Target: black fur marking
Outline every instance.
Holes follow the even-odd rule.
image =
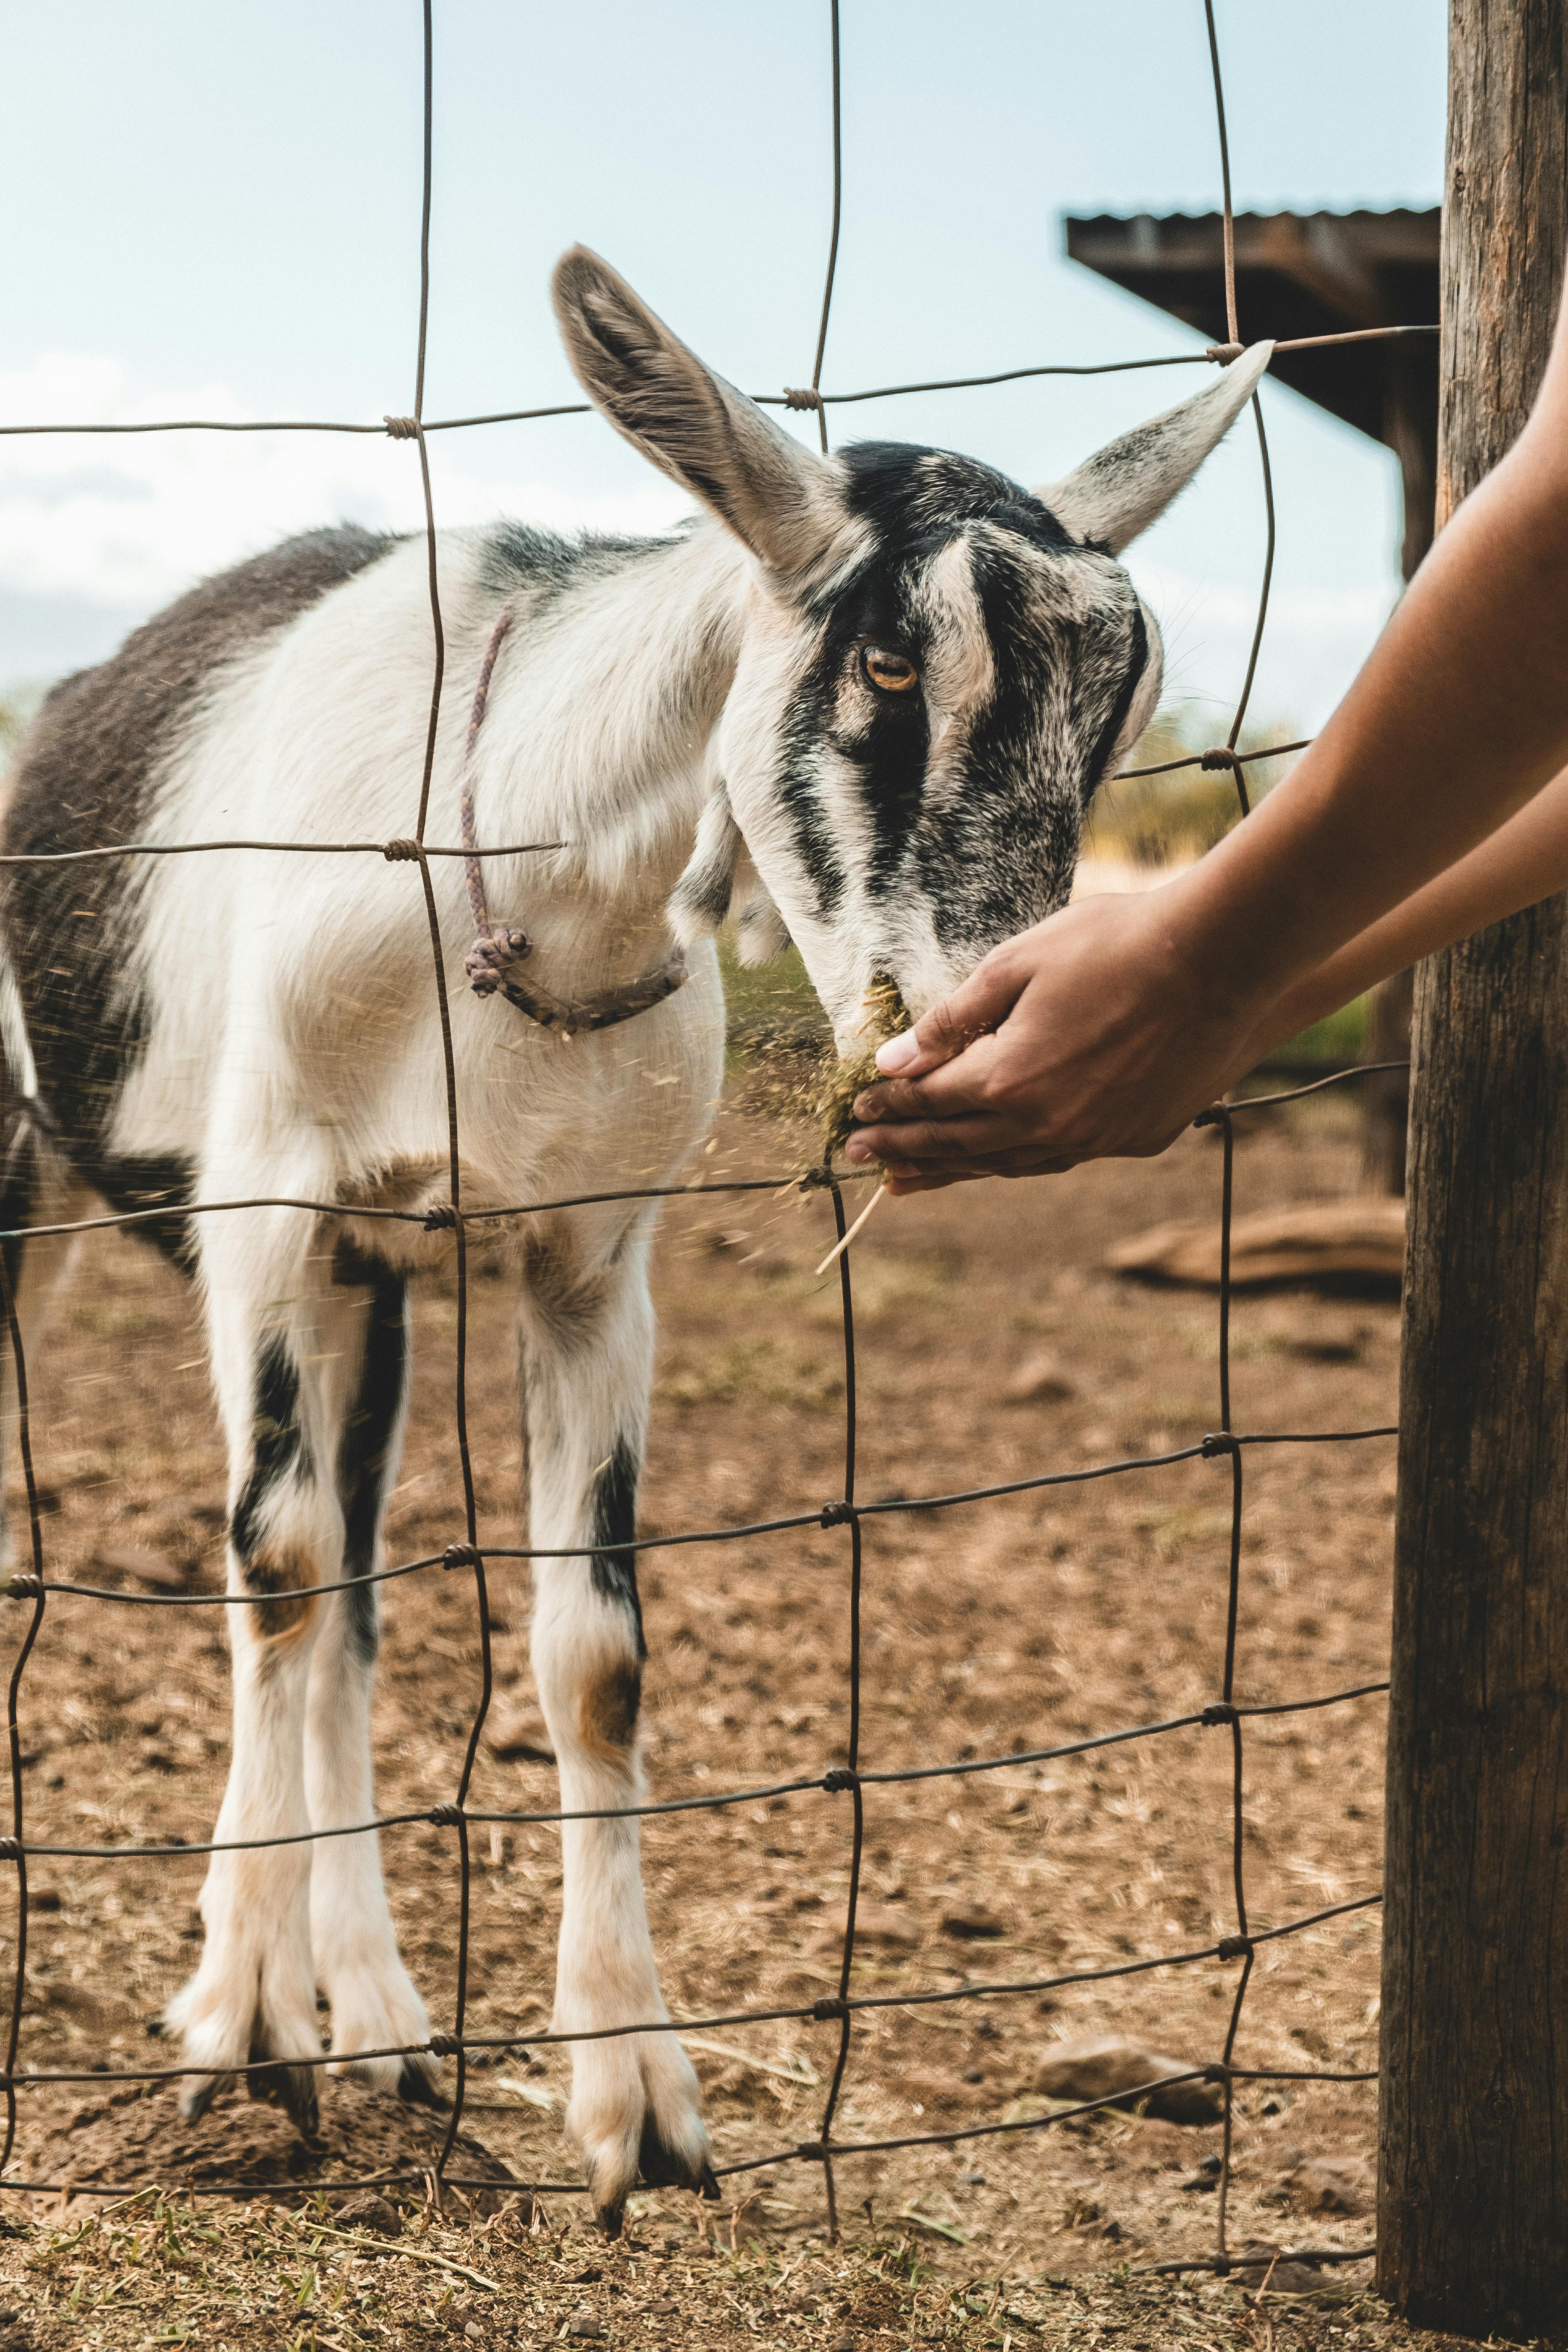
[[[336,1475],[345,1526],[343,1578],[360,1580],[371,1573],[387,1476],[407,1381],[406,1281],[382,1262],[366,1256],[341,1241],[334,1255],[333,1282],[370,1289],[359,1384],[341,1434]],[[364,1664],[374,1662],[379,1642],[378,1591],[374,1585],[355,1581],[346,1594],[351,1640]]]
[[[974,541],[974,578],[996,670],[991,704],[971,730],[965,792],[954,804],[923,820],[913,846],[917,872],[933,908],[937,938],[955,951],[991,942],[1039,920],[1066,899],[1076,864],[1083,808],[1100,761],[1115,739],[1107,725],[1129,706],[1133,637],[1143,640],[1142,615],[1129,581],[1114,563],[1075,551],[1071,560],[1102,576],[1106,593],[1086,620],[1043,611],[1036,595],[1037,558],[1026,548],[993,533]]]
[[[637,1497],[640,1464],[627,1440],[620,1438],[595,1483],[592,1540],[596,1545],[628,1543],[635,1538]],[[619,1601],[630,1613],[636,1631],[638,1659],[646,1658],[647,1654],[633,1551],[595,1551],[590,1564],[593,1590],[605,1599]]]
[[[1086,771],[1083,795],[1086,805],[1103,779],[1104,770],[1128,717],[1148,659],[1148,638],[1142,605],[1135,604],[1132,611],[1131,648],[1127,668],[1119,695],[1102,726]]]
[[[1078,546],[1054,514],[1027,489],[994,469],[958,453],[901,443],[868,442],[852,446],[843,453],[849,478],[846,499],[851,512],[872,524],[880,549],[895,554],[934,533],[944,539],[966,523],[992,520],[1020,535],[1043,552],[1061,556],[1078,551]]]
[[[15,1098],[8,1100],[3,1141],[5,1150],[4,1173],[0,1180],[0,1227],[7,1229],[26,1225],[34,1220],[38,1191],[37,1140]],[[13,1304],[19,1296],[25,1243],[18,1237],[7,1239],[3,1245],[5,1279]],[[4,1329],[0,1329],[0,1346],[9,1347],[9,1339]]]
[[[169,1205],[170,1214],[126,1230],[153,1245],[182,1273],[193,1273],[196,1261],[197,1239],[195,1222],[182,1213],[193,1195],[194,1162],[182,1157],[146,1155],[98,1156],[89,1164],[75,1151],[71,1158],[116,1212],[143,1211]]]
[[[261,1539],[260,1515],[267,1497],[296,1466],[307,1476],[312,1465],[299,1419],[299,1383],[297,1369],[282,1339],[273,1336],[263,1344],[256,1367],[251,1471],[231,1517],[231,1539],[236,1554],[247,1573]]]
[[[110,660],[63,681],[51,692],[18,751],[4,846],[14,853],[81,849],[142,837],[153,816],[158,773],[218,667],[295,618],[391,549],[393,539],[346,527],[305,534],[206,582],[133,633]],[[43,1095],[73,1166],[117,1208],[144,1204],[138,1195],[185,1197],[189,1171],[174,1161],[153,1170],[110,1160],[106,1141],[120,1093],[145,1045],[147,1011],[132,975],[140,902],[147,883],[147,862],[126,858],[66,866],[6,868],[0,888],[5,941],[14,961]],[[150,1235],[173,1255],[184,1248],[183,1226],[152,1227]]]
[[[477,573],[480,586],[503,596],[521,587],[552,598],[591,579],[608,575],[640,558],[663,553],[676,542],[674,536],[630,537],[609,534],[586,534],[571,539],[519,520],[503,518],[485,533]]]
[[[660,2132],[657,2118],[650,2109],[645,2116],[639,2141],[638,2171],[641,2181],[647,2186],[677,2186],[698,2190],[709,2200],[718,2200],[720,2191],[706,2155],[694,2165],[690,2158],[672,2147]]]

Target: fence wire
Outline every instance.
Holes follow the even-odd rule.
[[[857,1370],[850,1252],[838,1256],[844,1372],[843,1491],[816,1510],[613,1544],[562,1549],[481,1544],[468,1423],[468,1224],[594,1203],[801,1189],[823,1191],[840,1242],[847,1231],[842,1186],[861,1179],[828,1166],[756,1180],[611,1191],[474,1212],[464,1210],[456,1077],[443,950],[429,860],[476,853],[425,838],[446,667],[436,523],[426,441],[436,432],[587,413],[581,402],[429,421],[424,417],[433,169],[434,0],[422,0],[424,58],[420,289],[412,412],[375,423],[294,420],[0,425],[0,435],[297,431],[376,434],[416,445],[435,652],[414,833],[390,842],[216,841],[111,844],[71,852],[0,856],[5,866],[225,850],[379,856],[416,865],[430,940],[447,1103],[448,1202],[424,1213],[275,1196],[191,1203],[182,1216],[286,1206],[320,1218],[389,1219],[452,1233],[457,1266],[452,1412],[463,1497],[463,1538],[368,1576],[300,1589],[297,1600],[435,1570],[464,1570],[471,1576],[481,1685],[450,1801],[289,1837],[195,1843],[66,1843],[26,1837],[18,1703],[49,1600],[157,1608],[267,1606],[266,1594],[134,1592],[48,1578],[32,1451],[27,1365],[5,1252],[0,1250],[0,1293],[15,1370],[32,1561],[5,1589],[33,1607],[9,1678],[6,1715],[13,1827],[0,1852],[16,1873],[16,1948],[0,2081],[6,2110],[0,2186],[17,2192],[122,2197],[149,2184],[22,2179],[10,2174],[21,2092],[50,2084],[150,2084],[188,2077],[190,2067],[17,2067],[28,1948],[27,1871],[32,1855],[113,1861],[207,1854],[433,1824],[453,1833],[460,1901],[452,2024],[421,2044],[289,2059],[300,2067],[428,2053],[455,2061],[454,2098],[436,2164],[310,2182],[311,2189],[381,2188],[430,2179],[458,2189],[508,2186],[537,2197],[582,2193],[581,2181],[478,2179],[451,2168],[467,2100],[468,2053],[786,2021],[837,2027],[837,2046],[817,2136],[716,2168],[721,2179],[794,2163],[821,2168],[829,2231],[837,2233],[837,2164],[861,2156],[1045,2130],[1183,2083],[1208,2082],[1223,2094],[1223,2130],[1213,2256],[1147,2266],[1157,2273],[1235,2267],[1226,2237],[1237,2083],[1362,2083],[1376,2070],[1247,2068],[1235,2056],[1258,1948],[1380,1902],[1376,1890],[1260,1930],[1250,1926],[1245,1872],[1245,1727],[1253,1720],[1333,1707],[1387,1692],[1382,1680],[1283,1702],[1246,1706],[1236,1700],[1246,1449],[1256,1446],[1360,1443],[1394,1437],[1394,1426],[1324,1431],[1237,1431],[1232,1419],[1229,1370],[1235,1121],[1397,1064],[1362,1065],[1287,1091],[1213,1105],[1194,1124],[1219,1129],[1222,1145],[1217,1427],[1196,1445],[942,1494],[867,1502],[857,1500]],[[1197,1457],[1229,1462],[1231,1495],[1225,1640],[1216,1697],[1196,1712],[995,1757],[879,1769],[861,1763],[863,1523],[875,1517],[957,1507],[1011,1495],[1161,1470]],[[843,1530],[847,1549],[847,1760],[812,1775],[637,1806],[590,1811],[481,1811],[467,1802],[493,1688],[486,1563],[726,1543],[809,1528]],[[868,1788],[985,1774],[1208,1727],[1227,1733],[1231,1759],[1228,1845],[1235,1929],[1205,1946],[1093,1968],[919,1991],[852,1992]],[[577,2032],[468,2032],[471,1889],[470,1825],[657,1817],[816,1793],[850,1800],[848,1888],[836,1993],[816,2001]],[[1221,2048],[1190,2071],[1033,2117],[871,2139],[837,2139],[832,2131],[851,2059],[856,2017],[878,2010],[1001,2000],[1206,1964],[1239,1967]],[[1227,341],[1199,352],[1102,363],[1054,363],[842,393],[821,390],[839,244],[843,186],[838,0],[831,0],[832,226],[811,385],[753,398],[816,415],[825,452],[830,406],[1024,380],[1230,362],[1240,351],[1227,131],[1214,0],[1204,0],[1221,165]],[[1258,394],[1252,398],[1268,523],[1259,594],[1246,675],[1224,745],[1123,774],[1144,777],[1195,766],[1231,773],[1245,817],[1247,765],[1305,748],[1303,741],[1238,750],[1268,616],[1276,525],[1267,438]],[[5,1230],[0,1244],[169,1221],[167,1207]],[[1279,341],[1277,352],[1437,332],[1415,323]],[[212,2179],[189,2185],[190,2194],[243,2198],[273,2193],[273,2184]],[[1275,2258],[1339,2263],[1364,2259],[1372,2248],[1299,2247]],[[541,842],[479,851],[496,857],[562,846]],[[223,2070],[265,2075],[279,2063],[273,2057]]]

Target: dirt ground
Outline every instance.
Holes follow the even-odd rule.
[[[1309,2301],[1136,2272],[1213,2250],[1217,2131],[1117,2114],[838,2162],[844,2244],[826,2243],[821,2170],[798,2161],[734,2177],[720,2210],[672,2192],[638,2194],[620,2247],[589,2237],[580,2198],[414,2204],[402,2253],[321,2234],[331,2209],[144,2199],[114,2210],[9,2196],[0,2223],[0,2345],[417,2343],[448,2327],[468,2341],[722,2346],[1410,2343],[1370,2303],[1365,2264],[1308,2276]],[[1058,2041],[1111,2032],[1199,2065],[1220,2052],[1239,1964],[1216,1960],[1053,1990],[909,2008],[913,1993],[1040,1978],[1209,1945],[1233,1929],[1228,1734],[1197,1727],[1069,1759],[868,1790],[864,1907],[853,1989],[892,2003],[857,2016],[836,2141],[1046,2120],[1035,2074]],[[1194,1133],[1157,1164],[1109,1164],[1047,1183],[968,1187],[884,1207],[855,1250],[861,1498],[939,1493],[1194,1443],[1217,1422],[1217,1318],[1212,1294],[1131,1288],[1100,1270],[1109,1244],[1163,1219],[1218,1213],[1218,1144]],[[998,1757],[1201,1709],[1221,1685],[1230,1467],[1201,1458],[1120,1478],[865,1522],[863,1767]],[[825,1200],[789,1192],[672,1203],[659,1252],[660,1369],[641,1521],[647,1535],[814,1508],[843,1491],[843,1380],[836,1281],[812,1274],[832,1234]],[[51,1575],[136,1583],[138,1553],[216,1590],[223,1477],[192,1299],[147,1251],[112,1234],[90,1240],[36,1371],[36,1442]],[[848,1534],[816,1528],[644,1556],[648,1779],[660,1799],[821,1773],[846,1753]],[[30,1840],[199,1840],[210,1832],[227,1756],[223,1613],[59,1599],[50,1602],[19,1704]],[[835,1990],[849,1859],[850,1799],[816,1790],[647,1823],[649,1903],[671,2011],[689,2018],[808,2003]],[[1237,1696],[1275,1701],[1376,1679],[1385,1671],[1394,1456],[1384,1442],[1249,1452]],[[158,2012],[194,1963],[200,1860],[36,1862],[19,2069],[167,2063]],[[324,2084],[325,2150],[302,2150],[277,2112],[236,2101],[192,2141],[164,2089],[22,2089],[16,2176],[78,2182],[341,2174],[434,2145],[393,2103]],[[542,1825],[478,1833],[469,2032],[516,2036],[471,2082],[466,2130],[520,2181],[570,2181],[563,2053],[528,2042],[548,2021],[560,1876],[554,1832]],[[1380,1870],[1384,1701],[1375,1696],[1247,1728],[1245,1872],[1255,1930],[1376,1891]],[[1247,2085],[1237,2096],[1230,2242],[1352,2248],[1370,2243],[1371,2084]],[[1246,1431],[1366,1426],[1394,1418],[1397,1306],[1293,1294],[1240,1300],[1232,1339],[1236,1426]],[[479,1688],[471,1580],[435,1571],[390,1584],[376,1734],[383,1811],[449,1798]],[[1356,2070],[1376,2063],[1379,1915],[1371,1907],[1260,1947],[1236,2052],[1240,2065]],[[815,2137],[838,2029],[794,2020],[715,2029],[690,2042],[721,2166]],[[454,1299],[438,1282],[419,1295],[416,1391],[390,1532],[394,1558],[433,1551],[462,1533],[449,1410]],[[1359,1144],[1352,1109],[1333,1099],[1242,1123],[1237,1212],[1353,1190]],[[385,1833],[385,1864],[405,1952],[442,2025],[454,1999],[455,1834],[422,1823]],[[516,1541],[520,1442],[510,1379],[476,1383],[470,1411],[483,1533]],[[808,1156],[801,1130],[732,1102],[704,1174],[786,1173]],[[493,1570],[500,1716],[529,1705],[526,1564]],[[476,1808],[549,1808],[552,1768],[481,1748]],[[505,1286],[473,1286],[475,1360],[512,1361]],[[1345,2158],[1338,2210],[1319,2210],[1298,2168]]]

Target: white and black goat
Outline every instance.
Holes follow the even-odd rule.
[[[433,866],[450,988],[467,1210],[675,1179],[703,1132],[720,1087],[724,1013],[710,934],[731,913],[752,961],[796,941],[844,1051],[856,1045],[868,982],[887,972],[917,1014],[948,992],[991,946],[1065,902],[1088,799],[1148,720],[1160,688],[1161,640],[1117,554],[1178,492],[1247,400],[1269,354],[1257,346],[1198,394],[1037,493],[947,451],[876,442],[819,458],[700,362],[602,260],[578,248],[557,268],[554,303],[574,371],[606,419],[708,510],[668,537],[566,541],[513,523],[441,535],[438,562],[447,659],[430,806],[434,838],[456,840],[466,779],[489,841],[565,845],[488,865],[490,901],[527,931],[509,968],[552,1001],[603,1002],[689,950],[686,982],[626,1024],[561,1037],[466,987],[461,869]],[[447,1197],[447,1097],[425,908],[416,872],[368,858],[226,854],[10,867],[5,875],[5,1024],[14,1118],[4,1226],[68,1213],[76,1197],[169,1212],[149,1233],[200,1284],[229,1457],[230,1589],[266,1600],[231,1611],[234,1758],[216,1837],[256,1841],[365,1821],[374,1813],[369,1724],[380,1588],[297,1597],[377,1570],[407,1393],[409,1276],[449,1258],[451,1234],[354,1217],[356,1205],[425,1210]],[[433,652],[425,544],[344,528],[305,535],[198,587],[49,697],[16,759],[3,844],[13,854],[238,835],[318,841],[405,834],[422,769]],[[516,1218],[495,1236],[517,1278],[531,1545],[592,1552],[535,1563],[531,1657],[569,1811],[635,1805],[643,1634],[630,1550],[653,1342],[647,1271],[657,1209],[636,1201]],[[303,2126],[314,2119],[320,1986],[341,2066],[416,2099],[438,2097],[436,2058],[353,2060],[353,2052],[428,2042],[427,2011],[398,1957],[374,1832],[212,1857],[200,1968],[172,2005],[195,2113],[247,2061],[278,2061],[270,2084]],[[692,2067],[668,2032],[576,2042],[570,2119],[595,2206],[613,2228],[635,2179],[713,2187]],[[569,2034],[666,2016],[645,1914],[635,1820],[566,1822],[554,2023]],[[60,1244],[10,1244],[7,1262],[31,1341]],[[283,1207],[185,1216],[195,1202],[266,1195],[342,1202],[330,1219]],[[489,711],[465,762],[470,708],[489,654]]]

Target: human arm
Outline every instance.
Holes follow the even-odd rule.
[[[1563,772],[1477,848],[1351,940],[1271,1005],[1249,1047],[1252,1060],[1349,1003],[1379,982],[1432,953],[1568,887],[1568,772]]]
[[[1307,1001],[1316,976],[1363,940],[1532,799],[1568,761],[1568,360],[1561,330],[1536,409],[1514,449],[1451,520],[1342,706],[1290,775],[1242,826],[1180,879],[1130,899],[1087,899],[992,952],[967,983],[879,1056],[886,1077],[860,1097],[849,1157],[883,1160],[898,1191],[960,1173],[1039,1172],[1089,1157],[1161,1150],[1194,1113],[1247,1067],[1277,1007]],[[1457,898],[1446,898],[1461,931],[1472,926]]]

